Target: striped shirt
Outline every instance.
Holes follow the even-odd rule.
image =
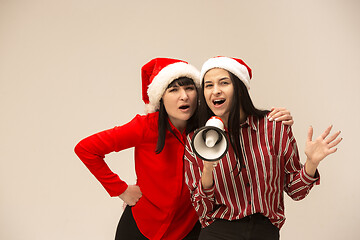
[[[289,126],[284,125],[280,122],[269,121],[267,116],[260,118],[249,116],[244,124],[240,125],[240,140],[245,167],[240,171],[234,151],[230,143],[228,152],[219,162],[218,166],[213,170],[214,184],[211,189],[203,189],[201,182],[201,177],[203,165],[202,159],[198,158],[191,147],[192,132],[187,136],[186,149],[184,157],[185,180],[191,192],[192,202],[199,216],[203,228],[207,226],[217,219],[236,220],[256,213],[260,213],[269,218],[273,225],[280,229],[285,222],[284,207],[284,191],[294,200],[303,199],[314,185],[320,183],[318,171],[314,178],[306,174],[305,169],[300,162],[296,141]]]

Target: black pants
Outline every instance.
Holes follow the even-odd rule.
[[[148,240],[140,231],[137,226],[132,214],[131,207],[127,206],[124,211],[120,219],[117,229],[115,237],[115,240]],[[197,222],[192,230],[183,240],[198,240],[199,232],[200,234],[201,227],[199,222]]]
[[[218,219],[214,222],[208,226],[203,229],[200,234],[199,240],[263,240],[279,240],[279,229],[271,223],[269,219],[265,217],[261,214],[254,214],[239,220],[230,221],[221,219]]]

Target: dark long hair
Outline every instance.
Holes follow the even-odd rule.
[[[248,116],[252,116],[260,118],[265,116],[269,111],[257,109],[254,105],[247,89],[243,82],[235,75],[228,71],[234,88],[234,91],[232,105],[230,106],[230,110],[227,127],[228,127],[230,141],[234,150],[236,156],[240,165],[240,170],[244,165],[241,146],[240,141],[240,124],[243,123],[239,120],[243,118]],[[204,79],[202,79],[202,86],[199,95],[200,102],[198,114],[199,114],[199,126],[204,126],[206,122],[210,117],[215,115],[208,106],[205,99],[204,92]],[[240,117],[240,108],[242,108],[245,115]]]
[[[168,121],[168,115],[167,113],[162,99],[161,98],[160,102],[158,124],[158,138],[157,145],[155,151],[158,155],[162,151],[165,145],[166,131],[167,130],[172,131],[170,125]],[[169,84],[167,88],[167,89],[171,87],[178,86],[183,86],[194,85],[197,92],[198,93],[199,92],[194,82],[191,78],[183,77],[176,79]],[[194,113],[187,122],[186,129],[185,128],[186,134],[187,134],[194,130],[198,127],[197,114],[197,106]],[[198,102],[196,99],[196,103]]]

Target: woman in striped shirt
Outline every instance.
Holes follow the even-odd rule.
[[[254,107],[248,92],[251,75],[251,69],[240,59],[224,57],[214,57],[205,62],[201,71],[201,85],[199,114],[201,127],[213,115],[220,117],[225,125],[225,131],[230,141],[229,150],[223,158],[214,162],[204,161],[196,156],[191,146],[192,133],[187,136],[186,150],[184,155],[185,169],[185,180],[191,192],[191,199],[200,219],[203,228],[199,239],[279,239],[279,230],[285,221],[283,191],[287,193],[292,199],[297,200],[304,198],[315,184],[319,184],[319,175],[317,167],[322,159],[336,151],[335,147],[342,139],[338,137],[340,131],[330,136],[331,125],[317,140],[312,141],[313,129],[309,129],[305,152],[307,159],[304,167],[300,162],[296,142],[290,127],[278,121],[272,121],[269,111],[260,110]]]

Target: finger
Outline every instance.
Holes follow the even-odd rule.
[[[330,143],[336,139],[339,135],[341,132],[342,131],[339,131],[337,132],[326,139],[325,142],[329,144]]]
[[[214,168],[217,167],[220,161],[221,160],[216,160],[218,161],[214,161],[213,160],[212,165]]]
[[[292,120],[292,116],[288,114],[281,114],[277,115],[277,114],[273,117],[275,121],[287,121]]]
[[[334,141],[327,146],[330,148],[332,148],[336,146],[341,142],[343,138],[338,138],[338,139]]]
[[[313,128],[314,127],[310,126],[308,132],[308,134],[307,141],[310,142],[312,141],[313,133]]]
[[[274,118],[273,117],[279,110],[278,109],[273,107],[271,110],[271,112],[269,114],[269,119],[271,122]]]
[[[330,132],[332,128],[332,125],[330,125],[320,136],[324,139],[327,137]]]
[[[333,148],[329,150],[327,154],[327,156],[336,152],[337,150],[337,148]]]
[[[272,119],[276,119],[275,120],[280,117],[284,115],[282,111],[277,111],[277,112],[273,114]]]
[[[275,120],[276,121],[282,121],[282,119],[280,118],[285,118],[283,119],[288,120],[292,119],[292,117],[289,111],[287,110],[284,110],[280,111],[273,116],[273,117]]]
[[[136,198],[132,200],[132,205],[130,206],[133,206],[137,204],[137,203],[140,199],[141,198]]]
[[[269,118],[270,116],[273,120],[275,115],[279,116],[283,115],[279,112],[286,111],[288,111],[284,108],[275,108],[273,107],[269,115]]]
[[[290,126],[291,126],[295,123],[294,122],[293,120],[289,120],[287,121],[283,121],[282,120],[283,124]]]

